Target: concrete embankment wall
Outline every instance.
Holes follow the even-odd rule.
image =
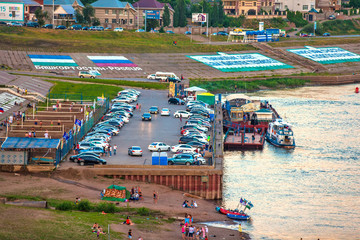
[[[291,78],[294,78],[306,80],[310,80],[312,84],[327,85],[337,85],[346,84],[359,83],[360,81],[360,75],[340,75],[338,76],[291,76]]]
[[[171,188],[182,191],[202,197],[206,199],[222,199],[222,170],[218,170],[211,166],[133,166],[129,165],[125,166],[119,166],[113,165],[111,166],[97,166],[88,170],[97,175],[104,176],[111,176],[114,178],[119,178],[134,181],[139,181],[158,184],[170,187]]]

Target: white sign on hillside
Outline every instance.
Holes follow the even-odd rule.
[[[10,3],[0,2],[0,21],[24,21],[24,4],[22,3]]]

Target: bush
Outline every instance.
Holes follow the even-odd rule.
[[[84,199],[86,200],[82,200],[76,205],[78,210],[81,211],[83,211],[88,212],[92,210],[94,208],[91,205],[91,204],[88,200]]]
[[[96,211],[101,212],[103,211],[107,213],[115,213],[117,209],[116,208],[115,204],[111,203],[107,203],[103,202],[104,203],[99,203],[96,207]]]
[[[162,27],[159,29],[159,33],[165,33],[165,31],[163,27]]]
[[[68,201],[65,201],[61,203],[56,206],[56,210],[65,211],[70,211],[74,208],[74,204],[73,203]]]
[[[137,209],[137,213],[142,216],[149,216],[150,214],[150,210],[147,208],[144,207]]]

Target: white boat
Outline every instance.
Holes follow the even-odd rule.
[[[266,134],[266,140],[272,144],[278,147],[289,148],[295,148],[295,139],[293,135],[293,132],[291,128],[291,125],[287,123],[281,119],[277,119],[273,122],[269,123],[269,127]]]

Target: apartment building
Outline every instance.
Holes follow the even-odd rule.
[[[258,15],[270,15],[274,14],[275,10],[275,3],[274,5],[275,0],[223,0],[224,12],[228,15],[238,16],[243,15],[247,16]]]
[[[314,9],[316,5],[316,0],[275,0],[275,9],[276,9],[280,11],[286,11],[287,9],[291,11],[295,11],[306,12],[310,11],[313,7]]]

